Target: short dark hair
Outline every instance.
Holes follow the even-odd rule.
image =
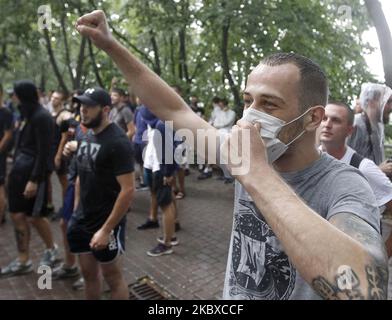
[[[56,92],[57,93],[61,95],[62,96],[62,100],[65,101],[67,99],[67,95],[64,91],[60,90],[54,90],[52,94]]]
[[[300,72],[299,91],[298,97],[299,103],[299,107],[301,111],[306,111],[307,109],[316,105],[320,105],[324,106],[327,104],[329,91],[327,78],[320,66],[308,58],[298,54],[290,52],[292,53],[276,53],[266,57],[260,62],[263,64],[269,66],[278,66],[286,64],[293,64],[298,67]]]
[[[212,102],[215,103],[219,103],[221,100],[218,96],[214,96],[212,99]]]
[[[126,95],[125,91],[123,89],[119,88],[114,88],[110,91],[113,93],[116,93],[120,95],[121,97],[125,97]]]
[[[225,105],[227,106],[228,104],[228,100],[225,98],[221,98],[220,101],[221,102]]]
[[[346,109],[347,113],[347,120],[348,124],[352,126],[354,123],[354,111],[345,103],[341,101],[329,101],[328,104],[333,105],[335,105],[343,108]]]

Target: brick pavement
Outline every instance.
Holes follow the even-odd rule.
[[[225,185],[221,182],[214,179],[206,181],[197,181],[197,171],[192,171],[186,182],[187,197],[177,202],[182,230],[177,234],[180,244],[174,248],[174,254],[160,257],[148,257],[145,252],[157,244],[156,238],[161,235],[159,229],[140,231],[136,230],[136,226],[144,222],[148,215],[149,201],[149,193],[145,191],[137,192],[131,212],[128,216],[126,250],[124,269],[126,277],[128,283],[133,283],[140,277],[147,275],[153,278],[157,284],[179,299],[217,299],[221,297],[232,221],[233,185]],[[83,297],[82,292],[72,291],[72,281],[53,281],[53,290],[39,290],[37,286],[38,274],[34,273],[29,275],[0,279],[0,299],[79,299]],[[15,245],[13,232],[9,218],[7,224],[0,228],[0,265],[6,265],[15,255]],[[31,248],[33,262],[38,262],[43,250],[43,245],[33,229]],[[58,222],[51,222],[55,231],[56,243],[61,244]],[[54,189],[57,196],[59,188],[57,181],[54,181]],[[55,205],[59,207],[59,199],[55,196]]]
[[[148,192],[137,192],[132,210],[128,217],[126,253],[124,263],[124,272],[128,283],[133,283],[140,277],[148,275],[154,279],[156,283],[173,295],[176,299],[221,299],[232,218],[233,186],[211,179],[204,181],[196,181],[197,172],[193,171],[186,181],[187,196],[178,202],[179,213],[182,230],[177,234],[180,244],[174,248],[175,254],[159,257],[147,257],[146,252],[156,244],[156,237],[162,234],[157,229],[142,231],[137,231],[135,227],[146,220],[149,203]],[[53,281],[53,290],[38,290],[37,285],[38,274],[34,273],[29,275],[10,278],[0,279],[0,299],[83,299],[82,292],[72,290],[72,281]],[[0,228],[0,266],[14,258],[15,250],[14,237],[10,221],[4,226]],[[38,262],[43,249],[42,245],[35,231],[33,231],[31,247],[33,261]],[[52,222],[57,243],[61,244],[58,222]],[[389,299],[392,299],[392,277],[390,277]],[[54,190],[58,193],[58,184],[54,182]],[[54,199],[58,207],[59,201],[58,197]],[[392,260],[390,266],[390,274],[392,270]]]

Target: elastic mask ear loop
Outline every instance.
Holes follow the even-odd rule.
[[[309,111],[313,109],[314,108],[310,108],[304,112],[300,115],[292,120],[286,123],[282,126],[282,128],[296,121],[308,113]]]
[[[279,134],[282,128],[296,121],[308,113],[313,108],[309,108],[308,110],[303,113],[299,116],[292,120],[282,126],[278,133]],[[290,142],[287,145],[286,143],[287,148],[289,146],[301,137],[302,137],[306,130],[303,130],[301,133]]]

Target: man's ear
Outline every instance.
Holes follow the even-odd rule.
[[[352,125],[349,125],[347,131],[347,137],[348,137],[352,135],[355,129],[356,128]]]
[[[314,131],[318,128],[324,117],[325,111],[325,110],[324,106],[319,105],[313,107],[309,109],[308,113],[305,117],[304,128],[307,131]]]

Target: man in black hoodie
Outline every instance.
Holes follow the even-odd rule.
[[[54,124],[50,114],[40,105],[36,86],[32,82],[23,80],[14,84],[14,92],[19,104],[19,108],[24,120],[21,126],[21,131],[16,146],[14,162],[8,181],[8,197],[9,209],[14,224],[18,253],[18,257],[7,266],[0,269],[0,275],[14,275],[28,273],[33,270],[29,254],[30,231],[29,222],[35,227],[47,248],[39,264],[53,266],[58,254],[58,247],[54,244],[49,222],[46,218],[47,186],[49,157],[53,138]]]

